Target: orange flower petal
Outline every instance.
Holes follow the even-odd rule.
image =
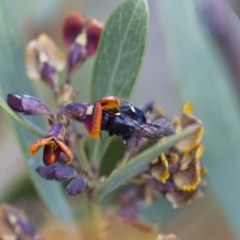
[[[100,103],[101,103],[102,108],[104,109],[119,108],[120,108],[120,99],[115,96],[107,96],[97,101]]]
[[[65,143],[62,142],[54,138],[54,141],[55,143],[60,149],[67,157],[67,165],[71,164],[74,158],[74,156],[72,152],[65,144]]]
[[[99,139],[101,135],[102,114],[103,109],[99,101],[98,101],[94,104],[93,108],[92,106],[88,109],[86,118],[83,121],[85,127],[88,132],[93,139]]]
[[[36,155],[41,147],[46,145],[50,143],[52,141],[53,137],[48,137],[50,138],[46,138],[40,139],[36,141],[29,146],[29,153],[34,156]]]

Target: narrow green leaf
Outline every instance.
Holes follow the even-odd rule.
[[[122,98],[128,99],[132,91],[140,69],[147,40],[148,24],[148,6],[146,0],[125,0],[112,14],[107,21],[99,45],[93,72],[92,81],[92,102],[93,102],[107,95],[115,95]],[[101,161],[103,156],[99,157],[99,151],[100,143],[95,141],[91,146],[92,150],[92,154],[91,159],[94,161]],[[108,139],[104,145],[104,153],[108,149],[111,139]]]
[[[0,36],[0,94],[4,100],[9,92],[13,93],[34,95],[34,92],[30,83],[26,78],[23,52],[23,48],[20,44],[20,40],[16,33],[15,25],[12,18],[12,13],[8,7],[8,0],[0,0],[0,23],[1,27]],[[28,148],[31,143],[37,139],[36,136],[31,133],[24,128],[12,118],[10,119],[24,157],[31,179],[39,194],[45,202],[49,209],[58,220],[69,220],[74,218],[69,203],[67,202],[66,195],[62,190],[60,183],[46,181],[38,176],[35,171],[36,167],[43,163],[40,154],[35,158],[31,157],[28,152]],[[43,129],[44,129],[43,121],[39,117],[34,117],[30,119],[35,122],[33,123]],[[5,156],[6,162],[7,160],[7,156]]]
[[[128,99],[138,75],[141,65],[146,44],[148,25],[148,9],[146,0],[125,0],[113,13],[108,20],[99,45],[92,78],[92,101],[94,101],[108,95],[114,95]]]
[[[194,125],[190,126],[180,133],[176,135],[170,137],[164,141],[153,146],[135,157],[131,159],[125,164],[113,172],[96,190],[96,197],[99,199],[103,199],[106,195],[125,183],[134,176],[138,173],[148,164],[162,153],[171,147],[184,138],[190,135],[200,128],[198,123]]]
[[[191,101],[194,103],[195,107],[194,113],[203,120],[205,131],[204,141],[205,149],[204,158],[205,164],[209,170],[208,179],[208,185],[215,194],[228,219],[229,227],[233,227],[239,239],[240,237],[240,224],[239,211],[240,205],[239,201],[240,197],[240,149],[239,145],[240,141],[240,121],[239,102],[237,89],[234,85],[234,80],[226,64],[214,42],[210,37],[204,25],[204,16],[197,0],[193,1],[183,0],[184,1],[162,0],[159,9],[159,14],[162,18],[162,23],[168,37],[167,48],[171,55],[169,68],[174,74],[174,79],[184,102]],[[223,27],[214,22],[214,26],[220,30]],[[228,14],[235,14],[230,9]]]

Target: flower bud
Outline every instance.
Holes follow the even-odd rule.
[[[85,178],[80,177],[78,178],[77,178],[71,181],[68,185],[66,189],[67,193],[71,196],[75,196],[79,194],[85,189],[87,182]]]
[[[78,12],[73,12],[69,14],[68,14],[64,21],[63,26],[63,40],[66,48],[69,48],[71,44],[75,41],[76,37],[82,32],[86,20],[84,15]]]
[[[71,167],[65,166],[58,166],[54,168],[52,172],[53,179],[59,181],[66,181],[71,179],[72,178],[77,176],[77,173],[75,169]]]
[[[69,83],[72,73],[79,68],[86,59],[87,58],[92,56],[96,52],[98,44],[104,25],[103,23],[95,19],[87,20],[84,15],[78,12],[73,12],[68,15],[65,19],[63,25],[63,38],[64,44],[68,52],[68,57],[67,62],[68,70],[66,83]]]
[[[7,102],[10,108],[17,112],[20,112],[27,115],[32,115],[45,114],[50,115],[52,114],[48,108],[38,99],[32,96],[26,95],[21,95],[13,94],[9,93],[7,97]]]
[[[42,177],[48,180],[65,181],[66,181],[78,176],[76,175],[78,175],[75,169],[71,167],[55,165],[51,165],[53,166],[39,166],[36,170],[39,174]]]
[[[50,165],[52,166],[39,166],[36,170],[36,171],[41,177],[46,179],[49,180],[53,180],[53,175],[52,177],[53,170],[58,166],[54,165]]]

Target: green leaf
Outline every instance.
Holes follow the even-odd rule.
[[[199,8],[198,1],[191,1],[185,0],[181,1],[167,0],[162,0],[159,9],[159,14],[162,18],[163,29],[166,30],[165,34],[168,38],[167,45],[168,52],[171,53],[169,70],[174,73],[174,79],[177,87],[182,98],[183,102],[190,101],[194,102],[195,108],[194,113],[203,120],[205,128],[204,144],[205,146],[204,162],[209,170],[207,188],[211,187],[228,219],[229,227],[233,227],[239,239],[240,237],[239,198],[240,200],[240,149],[239,145],[240,141],[240,129],[239,94],[234,84],[234,79],[213,40],[206,31],[206,26],[203,26],[205,16],[201,14],[203,9]],[[217,23],[213,23],[215,27],[221,29]],[[228,14],[234,14],[230,9]]]
[[[105,96],[111,95],[115,95],[122,98],[129,99],[138,75],[141,65],[146,45],[148,28],[148,8],[146,0],[125,0],[112,14],[107,21],[99,45],[93,72],[92,81],[92,103]],[[95,141],[91,146],[92,152],[91,160],[96,161],[101,161],[103,157],[103,153],[99,158],[99,151],[100,143]],[[109,147],[111,140],[110,138],[105,142],[103,152],[105,153]]]
[[[131,159],[125,164],[116,170],[101,184],[100,184],[96,190],[96,196],[98,199],[102,199],[108,194],[125,183],[137,174],[142,171],[142,169],[154,159],[181,140],[186,137],[190,135],[199,129],[200,124],[195,124],[185,129],[180,133],[176,135],[170,137],[164,141],[153,146],[149,148],[140,154],[135,157]]]
[[[128,99],[132,90],[141,66],[143,56],[146,44],[148,25],[148,9],[146,0],[125,0],[112,14],[106,23],[105,29],[103,32],[99,46],[94,68],[92,80],[92,100],[93,102],[107,95],[116,95],[116,96]]]
[[[29,80],[26,79],[25,73],[25,69],[23,52],[23,48],[20,44],[20,40],[16,33],[15,25],[12,18],[12,13],[8,7],[8,0],[0,0],[0,23],[1,27],[0,36],[0,93],[3,99],[6,99],[6,95],[11,92],[12,93],[35,95],[35,94]],[[31,133],[24,128],[12,118],[8,118],[10,119],[23,155],[26,165],[30,175],[31,179],[39,194],[45,202],[49,209],[56,218],[60,220],[68,220],[73,219],[73,215],[72,211],[60,184],[55,182],[46,181],[38,176],[35,171],[36,167],[43,163],[40,154],[35,158],[31,157],[28,152],[28,148],[31,143],[37,139],[36,136]],[[42,119],[37,117],[32,117],[31,120],[35,122],[33,123],[43,129],[44,129],[44,125]],[[5,156],[6,162],[8,158]]]

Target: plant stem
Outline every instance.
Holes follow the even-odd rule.
[[[94,144],[92,153],[90,158],[92,162],[98,163],[99,164],[101,160],[100,155],[99,157],[99,153],[100,141],[96,141],[92,144]]]
[[[87,170],[88,172],[91,171],[88,159],[86,155],[86,153],[84,147],[84,139],[79,139],[81,140],[78,140],[79,149],[78,154],[80,162],[83,168]]]

